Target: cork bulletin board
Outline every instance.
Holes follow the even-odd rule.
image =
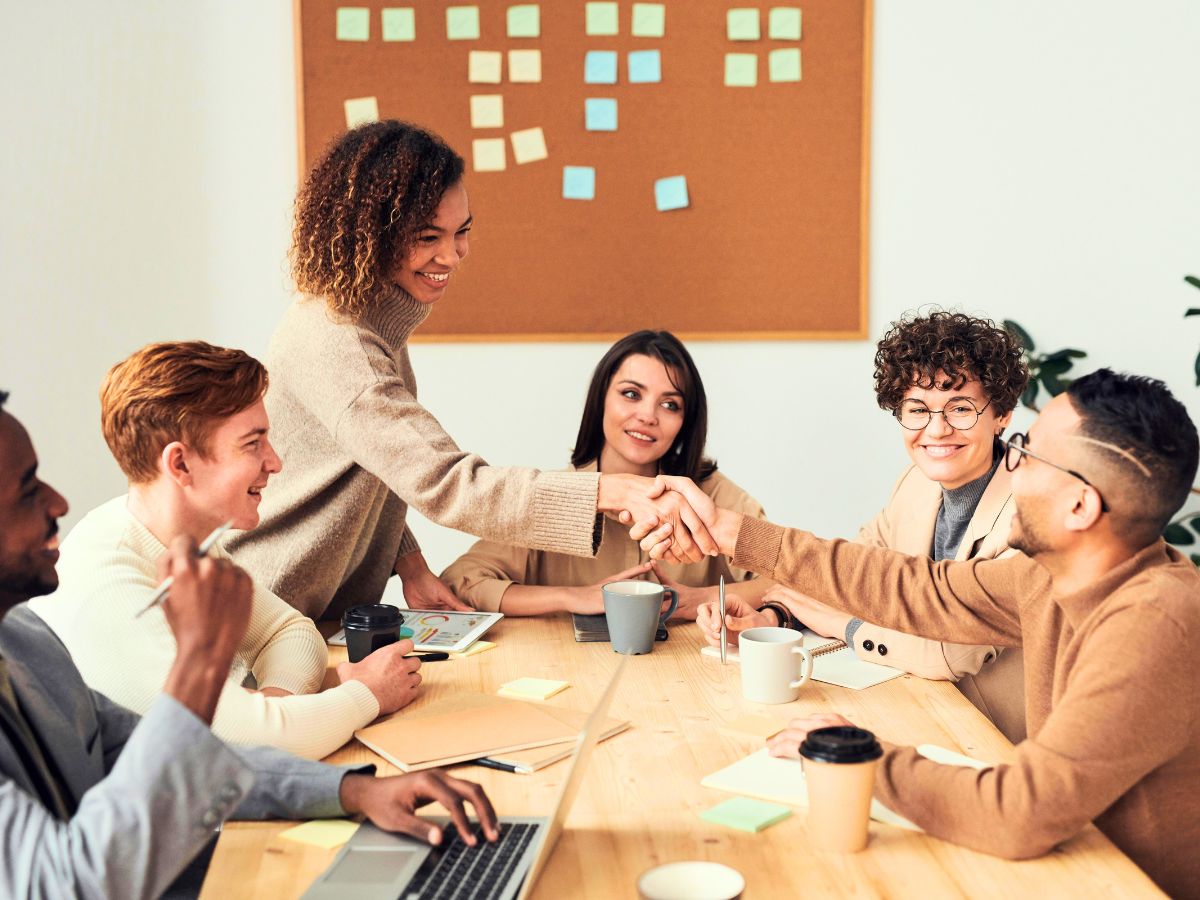
[[[653,3],[570,0],[295,0],[300,172],[352,123],[378,117],[410,120],[441,134],[466,160],[465,180],[475,221],[469,256],[417,337],[426,340],[608,340],[643,327],[670,329],[686,339],[860,339],[866,337],[870,46],[871,0],[663,0]]]

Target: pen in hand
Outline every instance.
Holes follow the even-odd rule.
[[[173,584],[173,576],[167,576],[159,586],[149,603],[134,616],[139,618],[166,599]],[[228,520],[216,528],[197,548],[197,557],[203,557],[210,551],[217,541],[233,524],[232,520]]]

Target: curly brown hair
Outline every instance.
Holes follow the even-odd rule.
[[[882,409],[895,410],[913,385],[925,389],[933,387],[940,372],[945,378],[935,386],[942,389],[958,389],[968,380],[976,379],[1000,416],[1013,410],[1028,382],[1029,372],[1021,346],[1013,336],[990,320],[944,310],[934,310],[925,315],[907,314],[894,323],[877,345],[874,378],[878,404]]]
[[[331,310],[355,318],[369,307],[395,261],[410,248],[418,232],[430,223],[445,192],[462,179],[464,160],[437,135],[408,122],[390,120],[357,126],[337,139],[312,169],[297,198],[291,257],[292,273],[299,291],[323,297]]]

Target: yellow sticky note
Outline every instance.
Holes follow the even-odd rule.
[[[585,31],[588,36],[614,36],[618,34],[619,28],[619,11],[617,2],[586,2],[585,7]]]
[[[777,7],[770,9],[768,21],[768,34],[771,40],[800,40],[802,32],[801,19],[801,9],[797,7]]]
[[[509,81],[513,83],[536,83],[542,81],[541,50],[510,50],[508,53]]]
[[[358,98],[344,100],[344,109],[347,128],[353,128],[365,123],[375,122],[379,120],[378,106],[376,96]]]
[[[506,169],[506,146],[503,138],[489,138],[485,139],[475,139],[472,143],[474,172],[489,172],[502,171]]]
[[[543,130],[540,126],[511,133],[510,138],[512,143],[514,160],[518,165],[546,159],[548,155]]]
[[[785,721],[757,715],[745,714],[730,722],[726,723],[722,726],[726,729],[756,738],[764,741],[781,731],[787,726]]]
[[[536,4],[525,4],[507,7],[507,33],[509,38],[537,38],[540,34],[540,7]]]
[[[471,124],[473,128],[499,128],[504,126],[503,95],[472,95],[470,99]]]
[[[448,6],[446,10],[447,36],[448,40],[473,40],[480,38],[479,10],[477,6]]]
[[[757,83],[757,54],[727,53],[725,57],[725,85],[731,87],[754,87]]]
[[[755,8],[736,8],[727,10],[727,39],[733,41],[756,41],[760,39],[759,9]]]
[[[496,645],[495,643],[483,640],[477,640],[464,651],[451,653],[451,657],[457,659],[470,657],[487,651],[493,649]]]
[[[631,33],[633,37],[662,38],[665,34],[665,5],[660,3],[633,3]]]
[[[563,681],[525,677],[506,683],[500,687],[497,694],[516,699],[529,699],[544,700],[568,688],[570,683]]]
[[[497,84],[501,83],[502,61],[502,54],[498,51],[470,51],[468,59],[468,81],[472,83],[480,83]]]
[[[280,837],[325,849],[333,849],[347,842],[359,828],[359,822],[343,819],[324,819],[311,821],[280,832]]]

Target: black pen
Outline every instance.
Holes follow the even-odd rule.
[[[448,660],[450,658],[447,652],[436,651],[436,652],[417,653],[408,655],[405,658],[420,660],[423,663]]]
[[[513,765],[497,761],[486,757],[469,760],[468,764],[510,773],[518,773],[519,771],[517,767]]]

